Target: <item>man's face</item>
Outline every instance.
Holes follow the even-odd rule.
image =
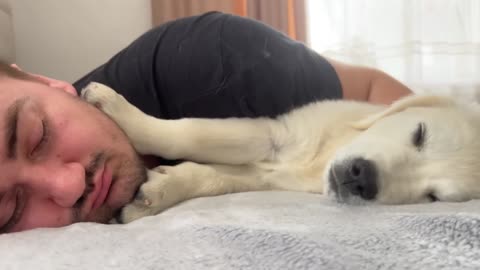
[[[102,112],[71,94],[43,83],[0,77],[0,233],[20,231],[40,227],[57,227],[83,221],[105,222],[112,218],[115,212],[131,200],[139,185],[145,181],[145,169],[123,132]]]

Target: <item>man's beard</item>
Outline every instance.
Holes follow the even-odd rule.
[[[109,118],[123,135],[130,147],[130,155],[119,156],[111,153],[101,152],[94,154],[90,163],[87,167],[85,173],[86,177],[86,187],[85,192],[80,200],[75,204],[73,216],[75,222],[83,221],[80,215],[80,210],[87,195],[93,191],[95,184],[93,180],[95,173],[102,164],[110,159],[116,158],[122,160],[116,171],[113,171],[111,189],[116,188],[117,193],[122,193],[118,197],[122,197],[122,202],[112,206],[105,203],[99,208],[94,211],[93,216],[88,215],[87,220],[100,223],[106,223],[116,215],[124,206],[132,201],[141,185],[147,181],[147,169],[138,153],[136,152],[127,135],[110,116],[98,108],[95,104],[91,104],[79,97],[75,97],[76,100],[99,111],[104,117]],[[120,184],[121,192],[118,191]],[[119,183],[119,180],[124,181]]]
[[[89,213],[86,221],[102,223],[106,223],[110,220],[127,204],[132,201],[140,186],[147,181],[147,170],[139,156],[135,152],[133,158],[125,159],[122,163],[112,175],[112,182],[109,193],[115,186],[117,193],[117,197],[122,197],[122,205],[111,206],[106,204],[106,203],[92,213]],[[95,153],[85,172],[85,185],[86,187],[83,195],[75,204],[73,208],[73,221],[78,222],[82,221],[81,210],[86,199],[95,188],[94,177],[100,166],[109,160],[108,155],[104,152]],[[119,188],[121,188],[122,192],[118,192]],[[120,180],[124,182],[117,182]]]

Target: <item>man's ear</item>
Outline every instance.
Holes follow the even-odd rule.
[[[456,104],[456,100],[451,97],[436,95],[410,95],[398,100],[392,104],[384,110],[378,113],[369,116],[351,124],[351,126],[357,129],[361,130],[366,129],[372,125],[377,121],[385,117],[412,107],[443,107],[452,106]]]
[[[20,67],[19,66],[15,64],[12,64],[9,66],[19,71],[22,71]]]
[[[48,77],[36,74],[28,73],[28,74],[36,79],[40,82],[45,84],[53,88],[54,88],[65,91],[66,92],[73,95],[78,96],[78,94],[76,90],[72,85],[67,82],[53,79]],[[15,64],[11,64],[11,67],[21,71],[21,68],[19,67]]]

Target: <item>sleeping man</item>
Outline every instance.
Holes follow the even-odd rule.
[[[144,112],[157,118],[172,119],[187,117],[221,118],[232,117],[273,117],[314,101],[332,99],[356,100],[387,104],[410,93],[408,88],[381,71],[348,65],[324,58],[301,44],[257,21],[220,13],[208,13],[203,15],[181,19],[155,28],[143,35],[107,62],[73,84],[22,71],[14,65],[0,64],[0,171],[0,233],[16,232],[39,227],[59,227],[78,222],[107,222],[123,207],[130,202],[139,188],[146,180],[145,163],[150,167],[170,162],[156,157],[138,156],[124,133],[107,115],[78,97],[79,91],[92,81],[100,82],[116,90]]]

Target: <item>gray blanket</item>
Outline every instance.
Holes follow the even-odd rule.
[[[352,206],[338,205],[319,195],[290,192],[252,192],[191,200],[154,217],[149,217],[127,225],[77,224],[59,229],[39,229],[27,232],[0,236],[0,269],[74,269],[265,269],[480,269],[480,200],[463,203],[437,203],[421,205],[387,206]]]

